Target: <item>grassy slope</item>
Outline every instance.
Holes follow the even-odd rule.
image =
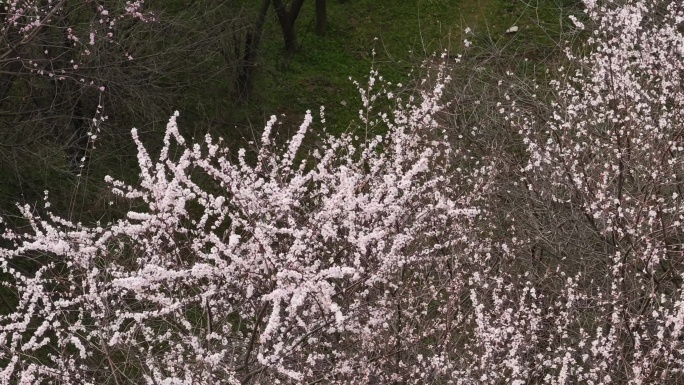
[[[363,84],[372,66],[379,70],[381,75],[393,82],[406,82],[412,68],[431,53],[445,49],[457,50],[461,32],[469,24],[474,29],[484,24],[485,18],[507,18],[495,0],[483,0],[472,6],[470,1],[446,0],[393,0],[389,1],[351,0],[343,4],[330,0],[328,7],[329,26],[325,36],[319,37],[314,32],[313,1],[306,2],[297,23],[301,49],[288,63],[283,59],[282,44],[275,15],[271,12],[261,57],[262,67],[255,86],[254,102],[238,120],[245,122],[246,118],[258,129],[264,117],[274,113],[285,113],[295,123],[308,108],[316,112],[322,104],[326,107],[328,127],[332,132],[344,132],[357,115],[360,104],[358,92],[349,77]],[[371,55],[374,48],[377,55]]]
[[[502,55],[512,55],[513,61],[523,56],[533,61],[543,61],[558,34],[559,6],[567,5],[574,0],[541,0],[526,2],[511,0],[349,0],[344,3],[328,0],[329,27],[325,36],[319,37],[314,32],[313,1],[306,1],[297,23],[301,50],[287,63],[283,57],[282,41],[276,17],[271,9],[262,51],[261,66],[257,80],[252,105],[230,117],[242,135],[251,136],[252,128],[258,131],[264,120],[272,114],[286,114],[285,122],[296,126],[305,110],[317,111],[322,104],[326,107],[328,128],[333,134],[345,131],[354,120],[360,107],[358,92],[349,77],[363,84],[372,65],[393,83],[408,83],[410,70],[431,54],[447,49],[451,54],[463,51],[463,31],[468,27],[474,32],[469,38],[479,44],[501,47]],[[514,24],[521,30],[515,35],[504,32]]]

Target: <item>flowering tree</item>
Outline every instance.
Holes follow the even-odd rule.
[[[546,349],[534,351],[539,356],[525,359],[525,376],[535,373],[546,382],[561,383],[573,379],[585,383],[674,383],[682,381],[682,261],[682,134],[682,59],[684,39],[682,33],[683,7],[678,1],[585,1],[587,20],[573,19],[576,26],[591,33],[582,56],[568,50],[569,68],[560,68],[558,80],[551,84],[556,94],[548,115],[541,118],[524,114],[524,107],[514,106],[508,117],[520,134],[527,149],[528,161],[521,171],[522,184],[528,191],[527,214],[519,213],[518,227],[538,249],[535,263],[543,266],[535,285],[546,290],[545,299],[530,300],[531,304],[514,308],[514,314],[538,312],[537,320],[548,325],[544,335]]]
[[[137,383],[161,384],[330,383],[336,384],[677,383],[682,381],[684,302],[682,284],[681,120],[684,11],[678,1],[586,2],[586,19],[573,22],[591,33],[583,56],[568,50],[569,65],[551,85],[555,98],[545,113],[532,114],[514,98],[503,110],[509,126],[518,132],[524,160],[520,165],[495,152],[479,159],[467,140],[450,136],[443,123],[446,105],[440,102],[449,79],[443,66],[419,87],[424,91],[408,100],[396,99],[396,110],[385,114],[372,109],[378,97],[394,98],[374,72],[361,95],[366,109],[359,116],[366,129],[365,138],[324,136],[314,147],[304,144],[315,119],[308,113],[298,132],[281,146],[271,134],[277,119],[269,120],[256,151],[232,153],[222,141],[207,136],[203,144],[188,144],[178,131],[175,115],[169,122],[160,155],[151,157],[133,129],[141,171],[139,184],[132,185],[107,177],[115,192],[137,206],[125,218],[103,226],[86,226],[51,215],[37,216],[29,206],[21,208],[31,232],[4,231],[5,248],[0,249],[4,306],[0,321],[0,382]],[[30,273],[20,266],[28,258],[40,267]],[[373,135],[375,126],[383,126],[385,134]]]
[[[341,383],[382,382],[413,376],[414,365],[425,365],[436,371],[441,356],[415,350],[414,345],[425,339],[449,345],[450,326],[438,324],[442,305],[455,306],[460,261],[475,210],[472,206],[473,194],[485,181],[474,173],[452,170],[449,160],[455,153],[434,121],[444,79],[439,78],[432,93],[423,93],[420,104],[410,103],[368,125],[384,123],[388,132],[363,142],[351,136],[327,137],[321,148],[303,151],[299,148],[314,118],[308,114],[296,135],[282,149],[274,144],[270,134],[276,118],[269,120],[253,163],[243,149],[235,156],[207,135],[205,145],[187,145],[178,132],[174,116],[170,121],[161,154],[153,161],[133,130],[133,139],[138,143],[141,183],[134,187],[108,178],[119,195],[145,203],[145,209],[104,227],[87,227],[52,216],[47,221],[36,218],[28,207],[22,211],[34,230],[32,235],[7,232],[5,238],[14,242],[14,248],[2,250],[2,268],[15,298],[10,312],[2,317],[4,383],[51,378],[73,381],[124,383],[143,379],[149,383],[231,383],[328,380]],[[16,260],[30,256],[40,259],[41,268],[29,274],[16,268]],[[369,108],[376,96],[370,96],[374,78],[363,95]]]

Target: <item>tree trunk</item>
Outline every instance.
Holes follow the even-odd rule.
[[[245,43],[245,51],[239,63],[239,71],[236,82],[238,103],[246,104],[249,100],[251,94],[253,77],[257,66],[257,62],[260,43],[270,2],[270,0],[263,0],[254,29],[248,33]]]
[[[293,55],[298,49],[298,43],[295,29],[293,24],[282,28],[285,47],[285,49],[287,56]]]
[[[290,56],[298,50],[298,45],[295,27],[295,22],[298,16],[304,1],[305,0],[294,0],[290,5],[289,9],[283,4],[282,0],[273,0],[273,4],[280,24],[284,39],[285,49],[287,56]]]
[[[316,34],[319,36],[324,36],[327,26],[326,0],[316,0]]]

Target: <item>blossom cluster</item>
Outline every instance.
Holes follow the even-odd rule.
[[[109,1],[94,3],[90,1],[80,2],[24,0],[9,0],[0,4],[0,32],[4,37],[2,45],[4,54],[0,55],[0,60],[15,63],[8,68],[18,71],[22,68],[29,73],[62,81],[70,79],[98,89],[103,87],[96,78],[90,78],[79,71],[79,67],[87,67],[95,51],[106,49],[118,49],[122,42],[115,37],[126,23],[132,21],[150,22],[155,20],[152,14],[144,10],[144,0],[128,1],[124,4]],[[133,57],[127,52],[126,56],[130,61]],[[8,75],[14,75],[12,70]]]

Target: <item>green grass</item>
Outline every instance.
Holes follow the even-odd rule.
[[[407,83],[411,69],[433,53],[446,49],[453,52],[460,50],[462,31],[468,26],[474,30],[504,30],[509,27],[501,0],[486,0],[475,2],[451,0],[408,0],[392,1],[352,0],[345,3],[328,1],[328,29],[325,36],[319,37],[314,32],[313,1],[306,2],[297,21],[300,50],[288,61],[284,60],[282,40],[276,18],[271,9],[262,50],[260,71],[256,81],[253,103],[244,111],[236,115],[239,127],[247,128],[251,125],[258,130],[265,118],[272,114],[286,114],[285,124],[297,125],[306,110],[317,111],[323,104],[326,108],[328,130],[333,133],[344,132],[356,118],[361,107],[359,94],[349,77],[364,84],[372,67],[378,69],[381,75],[393,83]],[[500,19],[500,25],[488,25],[487,19]]]
[[[352,0],[342,3],[335,0],[328,0],[328,29],[324,37],[317,36],[314,31],[314,1],[306,1],[296,24],[301,49],[289,61],[284,58],[282,38],[274,11],[270,9],[261,52],[259,72],[256,79],[252,103],[240,111],[232,111],[229,118],[234,124],[218,131],[225,136],[235,135],[235,127],[240,135],[249,138],[254,130],[258,132],[266,119],[272,114],[283,115],[281,129],[289,132],[299,124],[306,109],[316,113],[323,104],[325,108],[328,132],[339,133],[353,129],[361,106],[359,94],[349,77],[364,85],[371,67],[378,69],[381,75],[392,83],[409,83],[411,79],[409,73],[430,55],[446,50],[453,54],[463,53],[464,30],[469,27],[472,32],[467,38],[482,46],[494,46],[501,50],[502,59],[515,64],[517,57],[543,62],[554,49],[560,35],[559,22],[567,18],[563,7],[574,5],[574,0],[533,0],[529,2],[510,0],[392,0],[388,1],[366,0]],[[521,28],[517,34],[505,34],[513,24]]]

